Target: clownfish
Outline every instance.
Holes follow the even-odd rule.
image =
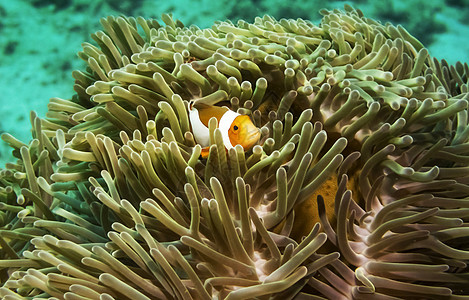
[[[227,107],[212,106],[204,104],[197,104],[197,109],[192,102],[189,105],[189,118],[194,138],[196,142],[202,146],[201,158],[207,158],[209,154],[209,147],[210,145],[208,123],[211,118],[214,117],[218,120],[218,127],[221,132],[225,148],[228,150],[239,144],[243,147],[245,151],[250,149],[260,140],[260,130],[255,126],[247,115],[242,115],[231,110]]]

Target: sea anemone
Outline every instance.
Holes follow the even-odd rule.
[[[73,72],[76,94],[70,99],[51,98],[45,119],[31,113],[33,139],[28,145],[5,133],[2,138],[14,148],[13,155],[19,160],[1,171],[0,230],[2,295],[5,299],[418,299],[462,299],[469,296],[468,274],[469,248],[469,133],[467,108],[469,69],[467,64],[450,65],[432,58],[422,44],[402,28],[365,18],[361,12],[346,5],[345,10],[321,11],[323,18],[318,27],[309,21],[258,17],[252,22],[217,22],[210,28],[187,27],[169,15],[162,15],[163,26],[153,19],[110,17],[101,20],[104,30],[91,35],[97,46],[85,42],[78,56],[87,62],[86,70]],[[216,118],[209,120],[210,148],[208,159],[202,159],[189,123],[188,102],[225,106],[251,118],[261,130],[261,141],[248,152],[238,145],[226,152]]]

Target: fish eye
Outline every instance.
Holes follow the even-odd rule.
[[[238,130],[238,126],[235,125],[233,128],[234,130]]]

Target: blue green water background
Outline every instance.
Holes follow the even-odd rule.
[[[253,0],[226,1],[204,0],[181,1],[129,0],[103,0],[99,1],[83,0],[0,0],[0,132],[8,132],[26,143],[31,139],[30,132],[29,111],[34,110],[41,116],[45,115],[49,98],[53,97],[68,98],[73,94],[73,79],[70,72],[75,69],[82,69],[84,64],[76,55],[83,42],[92,42],[90,34],[101,29],[99,19],[108,15],[124,15],[149,17],[160,19],[162,13],[170,13],[186,25],[195,24],[201,27],[210,27],[214,21],[229,19],[235,21],[241,18],[251,23],[255,16],[268,14],[278,18],[305,18],[319,24],[321,16],[318,12],[321,8],[334,9],[342,9],[345,3],[362,10],[366,17],[402,25],[413,35],[420,39],[429,50],[431,55],[454,64],[457,60],[465,62],[469,61],[469,0],[432,0],[376,1],[359,0],[353,1],[303,1],[295,0],[289,1],[271,0],[267,1]],[[0,168],[5,162],[12,161],[11,150],[2,143],[0,147]]]

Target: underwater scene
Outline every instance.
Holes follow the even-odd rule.
[[[469,24],[469,0],[352,1],[272,1],[26,0],[0,2],[1,133],[0,152],[0,299],[130,300],[141,299],[298,299],[469,299]]]

